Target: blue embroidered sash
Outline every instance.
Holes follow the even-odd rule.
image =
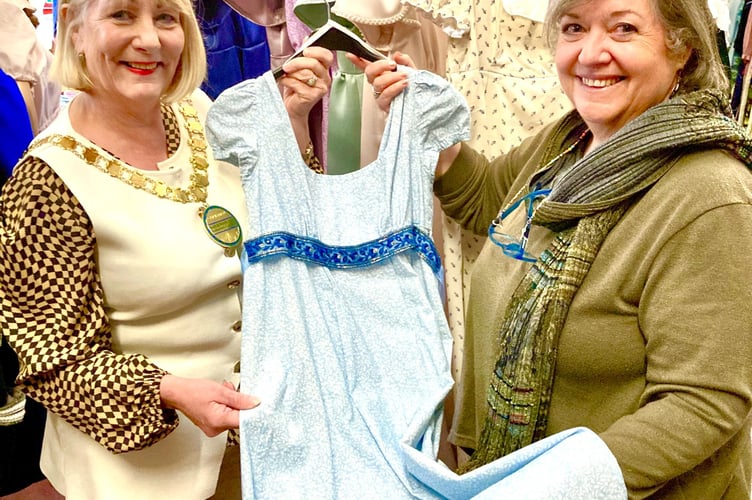
[[[441,260],[433,242],[429,236],[415,226],[410,226],[392,233],[379,239],[353,246],[329,246],[318,240],[300,236],[285,232],[275,232],[244,242],[246,257],[246,266],[255,263],[265,258],[277,255],[285,255],[291,258],[321,265],[329,268],[344,269],[366,267],[385,260],[405,251],[414,250],[426,261],[434,272],[439,276],[441,268]]]

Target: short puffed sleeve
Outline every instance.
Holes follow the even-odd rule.
[[[220,94],[211,106],[208,112],[206,122],[206,135],[214,156],[218,160],[227,162],[238,167],[242,165],[251,165],[255,163],[257,156],[257,139],[259,120],[263,120],[264,113],[258,109],[258,85],[261,80],[247,80],[229,88]]]
[[[414,123],[420,140],[425,144],[426,149],[440,151],[459,142],[470,139],[470,122],[469,109],[466,101],[459,92],[444,79],[433,73],[421,70],[409,70],[408,92],[412,95],[405,96],[406,116],[411,117],[410,121]]]
[[[34,27],[28,17],[20,7],[14,2],[0,1],[0,68],[16,80],[30,82],[37,85],[47,65],[45,50],[39,42]]]

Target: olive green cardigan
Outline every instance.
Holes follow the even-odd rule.
[[[619,461],[631,498],[648,497],[698,499],[749,499],[752,462],[749,413],[752,408],[752,268],[748,255],[752,246],[752,176],[746,166],[722,151],[687,154],[636,203],[610,232],[573,302],[561,335],[549,418],[548,435],[575,426],[586,426],[599,433]],[[450,440],[460,446],[474,448],[486,414],[486,390],[498,353],[496,337],[505,304],[530,265],[504,256],[499,248],[488,241],[472,269],[466,320],[463,368],[457,390],[457,399]],[[483,235],[500,208],[539,167],[551,126],[513,151],[490,163],[464,145],[454,165],[434,185],[446,213],[469,229]],[[551,242],[552,232],[534,225],[527,248],[538,254]],[[506,222],[515,235],[523,221],[519,210]]]

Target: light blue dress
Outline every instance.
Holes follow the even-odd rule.
[[[439,257],[430,236],[432,217],[432,184],[438,151],[469,137],[469,115],[465,100],[442,79],[430,73],[410,70],[408,87],[392,104],[377,160],[357,171],[337,176],[318,175],[307,168],[301,157],[277,85],[270,72],[225,91],[210,110],[206,129],[216,157],[239,165],[249,213],[249,227],[244,228],[244,286],[241,367],[241,391],[259,396],[261,405],[240,415],[243,499],[469,498],[482,492],[522,466],[496,463],[460,478],[436,460],[444,399],[453,384],[450,369],[451,338],[442,306]],[[600,486],[618,470],[603,442],[583,429],[558,438],[590,436],[600,452],[582,448],[606,468],[587,467],[600,475],[591,482]]]

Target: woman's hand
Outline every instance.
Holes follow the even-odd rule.
[[[381,60],[373,62],[369,62],[352,54],[347,54],[348,59],[355,65],[364,71],[367,80],[371,86],[373,94],[381,110],[387,113],[393,99],[402,92],[408,83],[407,78],[407,73],[397,70],[397,64],[409,67],[415,69],[416,67],[411,58],[407,55],[396,51],[390,59]]]
[[[160,386],[160,395],[164,407],[178,410],[186,416],[209,437],[213,437],[229,429],[235,429],[239,427],[239,411],[256,407],[260,402],[256,397],[236,391],[232,383],[226,381],[221,384],[210,380],[202,379],[190,379],[167,374],[162,378]]]
[[[282,87],[283,99],[286,108],[301,151],[304,150],[310,140],[308,128],[308,116],[311,110],[322,97],[328,93],[331,83],[329,70],[333,62],[333,55],[330,50],[319,47],[308,47],[303,51],[303,55],[286,62],[283,67],[284,73],[279,82]]]
[[[399,52],[395,52],[391,60],[381,60],[373,62],[369,62],[352,54],[347,54],[348,59],[355,65],[364,71],[367,80],[371,85],[373,93],[381,110],[387,113],[393,99],[403,91],[408,85],[407,73],[397,70],[397,64],[415,69],[415,64],[409,56]],[[445,173],[453,163],[460,151],[460,144],[455,144],[442,151],[439,156],[436,169],[437,178]]]

